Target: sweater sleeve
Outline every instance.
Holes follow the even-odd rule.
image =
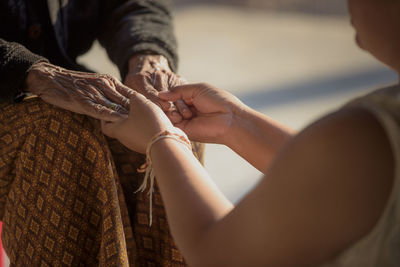
[[[142,52],[150,52],[162,55],[166,57],[172,70],[175,71],[177,67],[176,41],[173,30],[172,16],[170,10],[171,4],[169,0],[129,0],[121,4],[117,7],[108,15],[104,23],[104,28],[99,37],[99,41],[105,48],[110,58],[118,67],[123,79],[128,71],[128,60],[133,55]],[[113,1],[107,0],[108,4]],[[107,5],[103,4],[103,8]]]
[[[17,43],[12,42],[8,42],[0,38],[0,100],[5,101],[12,101],[17,92],[22,90],[24,83],[26,75],[30,67],[35,63],[41,61],[46,61],[48,60],[31,52],[23,46]]]

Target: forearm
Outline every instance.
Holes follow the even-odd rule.
[[[163,200],[165,203],[167,215],[171,230],[178,247],[183,251],[184,255],[190,259],[196,258],[199,254],[196,247],[200,240],[204,235],[209,227],[227,214],[233,207],[232,205],[217,188],[201,165],[188,149],[183,145],[171,139],[163,139],[154,144],[151,153],[154,169]]]
[[[163,55],[167,60],[172,70],[175,70],[177,61],[176,46],[176,40],[173,32],[172,17],[170,11],[170,1],[161,0],[157,1],[144,0],[136,1],[129,1],[114,9],[110,15],[110,9],[106,7],[110,5],[106,0],[103,5],[103,13],[105,18],[104,25],[104,29],[99,37],[99,41],[106,49],[110,58],[119,68],[123,80],[128,70],[128,61],[131,56],[145,52],[150,52],[154,54]]]
[[[284,126],[259,112],[256,111],[248,107],[246,107],[235,113],[231,128],[224,141],[225,144],[255,167],[262,172],[264,172],[276,154],[289,138],[293,137],[294,131]]]

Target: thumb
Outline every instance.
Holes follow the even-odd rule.
[[[160,91],[159,93],[158,91],[158,96],[161,100],[170,101],[174,102],[180,99],[182,99],[181,98],[180,94],[176,91]]]
[[[101,123],[101,129],[104,134],[110,137],[115,138],[116,138],[115,134],[115,130],[117,127],[118,122],[113,122],[102,120]]]
[[[174,102],[180,99],[182,99],[186,102],[188,103],[192,102],[193,99],[197,93],[200,88],[201,87],[197,84],[184,84],[186,85],[182,85],[170,88],[169,91],[163,91],[158,93],[159,98],[167,101],[171,101]]]
[[[144,96],[141,94],[137,92],[133,91],[130,95],[129,99],[130,103],[130,114],[131,116],[134,112],[134,109],[137,108],[148,101],[148,99]]]

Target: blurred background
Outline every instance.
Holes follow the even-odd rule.
[[[313,120],[340,106],[352,97],[365,93],[377,87],[397,82],[397,75],[357,47],[354,42],[354,32],[350,25],[345,0],[210,0],[203,1],[192,0],[175,0],[174,5],[175,24],[180,56],[179,73],[190,82],[204,81],[234,93],[246,104],[267,115],[295,129],[300,129]],[[205,165],[217,184],[229,199],[236,202],[255,185],[261,176],[259,172],[227,148],[219,145],[207,145]],[[97,71],[118,75],[117,69],[108,61],[102,49],[96,44],[90,53],[79,59]]]

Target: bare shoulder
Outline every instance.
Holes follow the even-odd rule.
[[[355,108],[341,110],[331,114],[312,124],[297,135],[277,158],[270,170],[269,175],[264,182],[277,190],[273,193],[276,198],[282,199],[281,194],[288,196],[286,201],[292,205],[297,204],[297,208],[302,212],[296,218],[289,215],[288,219],[298,219],[298,226],[303,227],[312,233],[312,239],[306,241],[312,244],[307,248],[319,252],[314,254],[315,258],[309,260],[318,262],[331,257],[369,232],[377,222],[383,210],[390,192],[393,176],[393,156],[388,138],[382,126],[372,113],[362,108]],[[310,238],[299,234],[298,241]],[[270,191],[266,186],[262,191]]]
[[[390,144],[389,139],[383,127],[373,114],[365,109],[361,108],[352,108],[337,111],[317,121],[306,128],[297,135],[283,152],[285,158],[295,157],[305,161],[314,163],[313,165],[320,168],[326,168],[324,172],[331,172],[346,176],[357,177],[365,177],[359,179],[365,179],[379,174],[379,177],[386,176],[384,170],[388,170],[387,177],[392,174],[393,157]],[[375,181],[380,179],[371,178]]]
[[[248,251],[254,266],[299,265],[316,265],[328,260],[347,247],[367,234],[377,222],[384,208],[392,186],[394,162],[389,141],[383,128],[374,115],[363,109],[358,108],[339,111],[329,115],[314,123],[302,131],[290,141],[273,162],[260,183],[247,197],[242,200],[221,225],[227,232],[231,224],[247,229],[245,233],[237,233],[242,240],[248,240],[243,249]]]

